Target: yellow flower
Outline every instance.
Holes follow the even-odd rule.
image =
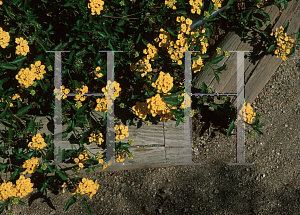
[[[210,15],[208,11],[205,11],[204,14],[205,17],[208,18],[209,18]]]
[[[225,57],[228,57],[229,55],[230,54],[226,51],[224,51]]]
[[[220,54],[221,52],[221,48],[217,47],[216,52],[217,50],[217,54]]]

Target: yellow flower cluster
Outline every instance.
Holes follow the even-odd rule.
[[[2,3],[4,2],[0,1],[0,5],[4,4]]]
[[[204,65],[201,57],[198,54],[199,59],[197,60],[193,60],[192,69],[194,72],[195,73],[200,72],[203,66],[204,68]],[[200,38],[200,42],[202,47],[201,54],[205,54],[207,52],[208,42],[207,38],[204,36],[203,36]],[[192,37],[192,42],[196,43],[196,39],[195,38],[199,37],[200,33],[199,29],[198,31],[194,32],[191,32],[191,35],[195,37],[193,39]],[[205,33],[205,30],[203,29],[202,28],[201,33]],[[197,53],[193,54],[196,55],[196,54]]]
[[[100,14],[100,13],[103,9],[104,1],[102,0],[90,0],[90,3],[88,3],[88,8],[91,8],[91,14],[94,15],[97,13],[99,16]]]
[[[70,91],[67,87],[66,89],[64,85],[61,86],[62,94],[64,94],[63,99],[67,98],[66,94],[69,94],[70,92]]]
[[[23,168],[27,168],[26,169],[22,174],[31,173],[29,174],[35,173],[37,166],[39,166],[39,162],[38,158],[32,157],[32,158],[25,161],[22,166]]]
[[[165,0],[165,5],[167,5],[167,8],[173,8],[171,9],[176,10],[177,9],[175,5],[177,2],[176,0]]]
[[[78,158],[76,158],[75,157],[74,162],[78,164],[79,168],[79,170],[84,166],[83,164],[87,162],[89,159],[89,157],[87,152],[86,150],[84,151],[80,154],[79,153]]]
[[[77,188],[75,192],[71,192],[72,195],[76,195],[74,194],[79,193],[83,195],[86,194],[88,194],[90,199],[92,199],[92,196],[95,195],[99,187],[98,183],[97,185],[97,179],[94,183],[93,180],[89,180],[83,177],[82,182],[80,182],[78,187]]]
[[[148,114],[150,114],[150,111],[147,106],[148,106],[147,103],[148,102],[141,102],[137,101],[135,106],[132,107],[133,110],[138,117],[145,120]]]
[[[225,58],[226,57],[230,56],[229,55],[228,51],[224,51]]]
[[[162,121],[167,122],[167,121],[172,119],[174,116],[174,114],[168,109],[177,109],[176,107],[172,107],[170,104],[166,104],[167,109],[166,107],[165,110],[161,113],[163,114],[158,115],[160,116],[160,121]]]
[[[152,87],[157,87],[157,92],[160,93],[166,93],[170,91],[172,89],[173,85],[173,77],[171,77],[169,73],[165,73],[161,71],[158,78],[155,83],[152,83]]]
[[[88,93],[88,88],[87,86],[83,86],[79,89],[78,87],[76,90],[76,92],[80,94],[84,94]],[[80,101],[78,100],[82,101],[85,101],[86,97],[87,96],[80,95],[76,95],[74,99],[76,101]]]
[[[221,4],[223,0],[212,0],[212,1],[214,5],[214,10],[219,10],[217,9],[222,7],[222,5]]]
[[[78,110],[81,106],[82,108],[82,103],[79,101],[78,100],[75,104],[75,106]]]
[[[114,88],[114,98],[115,100],[118,96],[119,98],[119,92],[121,91],[120,84],[115,81],[114,82],[113,84],[109,79],[108,84],[105,88],[103,86],[102,91],[107,97],[107,87],[112,90],[113,86]]]
[[[128,126],[125,126],[125,127],[122,125],[118,126],[120,125],[116,125],[114,128],[116,133],[116,135],[115,139],[118,140],[122,140],[129,136],[128,130]]]
[[[166,48],[171,44],[169,43],[171,40],[170,33],[165,31],[162,29],[160,29],[160,32],[159,37],[154,39],[155,42],[159,42],[159,45],[158,46],[162,48]],[[161,40],[160,42],[158,41]]]
[[[148,98],[146,102],[137,102],[135,106],[132,107],[132,108],[135,112],[136,115],[140,118],[145,120],[148,114],[152,114],[152,115],[154,118],[157,114],[160,118],[160,121],[162,121],[166,122],[174,117],[173,113],[169,110],[171,106],[166,104],[164,101],[164,98],[161,98],[159,94],[156,94],[156,95],[150,98]],[[176,109],[176,107],[172,107],[171,109]]]
[[[27,88],[31,86],[34,82],[35,78],[34,73],[28,68],[22,68],[15,77],[18,81],[20,85],[25,87]]]
[[[33,191],[33,183],[31,183],[31,179],[30,178],[24,179],[26,178],[22,175],[16,182],[16,184],[15,186],[12,182],[8,182],[4,181],[5,182],[0,185],[0,199],[6,201],[12,197],[18,197],[22,198]]]
[[[189,3],[193,8],[191,9],[191,13],[194,13],[192,14],[197,13],[199,15],[201,14],[201,10],[198,8],[203,6],[202,0],[190,0]]]
[[[217,47],[216,52],[217,50],[217,54],[220,54],[221,52],[221,48]]]
[[[41,65],[41,61],[36,61],[35,64],[31,64],[31,71],[34,72],[35,76],[36,79],[39,80],[43,79],[43,75],[46,73],[45,69],[45,65]]]
[[[98,145],[101,145],[104,141],[103,134],[101,133],[97,134],[93,133],[91,133],[89,138],[89,142],[97,142]]]
[[[35,184],[31,183],[31,179],[29,178],[25,179],[24,175],[23,174],[16,182],[17,196],[21,198],[27,195],[27,194],[32,192],[33,190],[33,185]]]
[[[143,59],[141,59],[134,65],[135,64],[130,64],[130,69],[131,71],[135,71],[135,70],[141,73],[141,77],[144,77],[148,72],[152,72],[151,63],[150,65],[149,59],[146,58],[148,57],[143,57]]]
[[[96,75],[97,76],[93,79],[97,80],[95,79],[103,77],[103,75],[100,71],[100,73],[96,73],[98,72],[102,69],[98,66],[94,72]]]
[[[43,69],[45,69],[45,65],[41,65],[41,61],[36,61],[35,64],[31,64],[31,69],[27,68],[22,68],[15,77],[18,81],[20,85],[25,87],[27,88],[34,84],[34,80],[37,79],[39,80],[43,78],[43,74],[44,74],[47,72]]]
[[[22,101],[22,97],[21,99],[20,95],[16,94],[14,94],[12,98],[12,100],[20,99],[18,100]],[[4,102],[4,98],[1,98],[1,102]],[[10,103],[10,107],[13,107],[13,103]],[[7,99],[6,102],[7,103],[8,103]],[[10,98],[11,98],[11,97],[10,96]]]
[[[277,41],[277,45],[281,48],[278,49],[278,47],[274,52],[277,56],[278,59],[279,55],[280,55],[285,62],[287,59],[287,57],[285,55],[290,53],[290,49],[292,48],[294,40],[285,33],[283,35],[284,28],[281,26],[280,25],[280,29],[278,32],[278,28],[276,28],[275,37]],[[271,36],[273,36],[274,35],[272,31]]]
[[[256,113],[253,113],[253,109],[250,104],[251,103],[245,103],[245,122],[249,124],[251,124],[256,115]],[[242,114],[242,108],[239,112],[238,118],[239,120],[243,117]]]
[[[105,98],[99,98],[95,101],[97,102],[97,107],[96,105],[95,111],[99,111],[105,113],[107,110],[107,99]]]
[[[262,6],[266,3],[264,2],[268,0],[257,0],[257,8],[263,7]]]
[[[154,118],[157,115],[161,115],[165,110],[166,106],[166,103],[164,103],[164,98],[162,98],[161,99],[160,94],[156,94],[156,95],[152,97],[147,99],[147,106],[150,111],[150,112]]]
[[[116,158],[116,162],[124,162],[125,158],[126,158],[126,154],[125,153],[121,155],[119,154]]]
[[[133,145],[134,144],[134,140],[132,139],[128,139],[128,143],[129,145]]]
[[[9,33],[5,31],[3,31],[3,30],[0,26],[0,44],[2,48],[5,48],[9,45],[10,37]]]
[[[32,141],[34,142],[30,142],[28,145],[28,147],[32,147],[36,149],[37,150],[42,149],[48,145],[45,143],[43,138],[40,133],[37,134],[32,137]]]
[[[149,49],[145,49],[144,48],[143,53],[147,55],[146,57],[149,61],[151,58],[151,61],[154,61],[153,57],[154,58],[158,53],[158,51],[155,46],[149,43],[148,42],[147,47]]]
[[[93,157],[96,158],[98,160],[100,164],[103,164],[104,162],[103,156],[101,152],[99,152]]]
[[[20,38],[16,38],[15,41],[15,43],[19,44],[16,48],[16,54],[19,55],[26,56],[29,51],[29,49],[28,42],[24,39],[21,37]]]
[[[105,95],[105,98],[101,98],[96,99],[97,105],[94,111],[107,112],[107,108],[111,108],[112,104],[113,103],[108,103],[107,100],[107,86],[112,90],[113,85],[111,81],[108,81],[108,84],[105,88],[103,86],[102,91]],[[120,84],[115,81],[114,82],[114,98],[115,100],[118,96],[119,98],[119,92],[121,91]]]

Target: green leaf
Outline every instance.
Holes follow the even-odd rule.
[[[9,63],[16,64],[23,61],[27,58],[27,56],[23,56],[23,57],[18,56],[16,59]]]
[[[235,120],[233,120],[230,125],[227,131],[227,137],[230,136],[230,135],[232,131],[235,127]]]
[[[178,119],[177,120],[177,121],[175,125],[176,128],[179,124],[181,120],[180,118]]]
[[[24,11],[28,10],[26,9],[30,7],[30,0],[25,0],[24,5]]]
[[[10,106],[9,102],[7,105],[6,103],[6,106],[4,110],[0,115],[0,118],[3,118],[6,114],[7,111]]]
[[[16,176],[20,174],[20,167],[16,167],[14,173],[11,175],[10,180],[14,180]]]
[[[256,19],[255,19],[257,26],[257,27],[259,31],[262,26],[262,22],[260,20]]]
[[[130,145],[126,143],[127,144],[122,144],[120,147],[120,149],[124,149],[126,152],[130,153],[129,149],[130,147]]]
[[[78,115],[80,115],[85,112],[86,106],[87,108],[87,103],[86,103],[76,112],[75,116]]]
[[[75,203],[77,198],[77,194],[76,194],[70,198],[66,204],[64,208],[64,212],[68,210],[71,205]]]
[[[218,84],[219,84],[219,79],[220,81],[219,75],[218,77],[217,73],[214,73],[216,79]]]
[[[287,9],[288,5],[288,4],[287,0],[285,0],[284,3],[284,9]]]
[[[285,33],[286,32],[289,25],[289,21],[290,22],[288,19],[287,22],[284,24],[283,29],[284,27],[283,33]]]
[[[178,14],[183,15],[187,15],[187,12],[184,10],[176,10],[175,12]]]
[[[41,54],[37,56],[34,60],[34,62],[41,60],[45,59],[44,58],[44,54]]]
[[[181,104],[180,101],[176,100],[172,99],[174,100],[168,99],[164,99],[164,102],[168,104],[175,105],[180,105]]]
[[[30,104],[29,106],[23,107],[22,108],[18,110],[17,115],[19,116],[23,116],[29,111],[32,106]]]
[[[28,206],[26,203],[20,200],[18,200],[18,204],[26,206]]]
[[[277,45],[273,44],[268,48],[267,53],[270,53],[275,50],[276,46]]]
[[[223,55],[219,56],[211,60],[213,61],[209,62],[212,64],[216,64],[220,62],[220,61],[226,56]]]
[[[78,5],[79,9],[83,12],[85,18],[87,15],[87,14],[85,10],[87,10],[85,8],[80,5]]]
[[[206,82],[202,82],[202,84],[201,93],[205,93],[207,88],[209,87],[204,83]]]
[[[86,198],[83,198],[82,200],[84,204],[83,207],[84,208],[85,208],[89,215],[92,215],[92,213],[90,209],[88,204],[90,204],[90,202],[87,202]]]
[[[10,127],[9,129],[9,133],[8,138],[12,140],[14,135],[13,136],[14,133],[12,129]]]
[[[142,39],[142,43],[143,42],[146,47],[149,42],[147,41],[148,40]]]
[[[227,20],[228,18],[229,17],[223,14],[224,13],[219,13],[220,16]]]
[[[125,20],[123,19],[121,19],[118,23],[117,25],[119,26],[123,26],[125,24]]]
[[[3,212],[6,206],[10,204],[10,202],[8,201],[6,202],[1,203],[2,207],[0,208],[0,212]]]
[[[67,7],[71,6],[71,2],[68,2],[62,6]]]
[[[300,37],[300,26],[297,32],[296,39],[297,41]]]
[[[222,66],[215,70],[220,71],[226,70],[225,71],[228,69],[226,64]],[[219,71],[219,73],[220,73],[220,72]]]
[[[1,171],[5,169],[5,168],[9,166],[9,164],[0,163],[0,169]]]
[[[174,36],[176,37],[178,35],[175,34],[175,30],[171,30],[170,28],[167,28],[168,32]]]
[[[219,105],[213,102],[209,102],[209,105],[215,109],[216,111],[217,109],[217,108]]]
[[[118,26],[117,27],[116,25],[115,30],[124,34],[125,33],[124,29]]]
[[[157,21],[164,24],[165,23],[161,16],[159,15],[155,18],[157,18]]]
[[[229,0],[226,6],[226,10],[228,10],[235,0]]]
[[[250,16],[253,12],[253,10],[250,10],[246,16],[246,18],[245,18],[247,21],[248,23],[249,21]]]
[[[141,33],[139,33],[139,35],[136,41],[136,43],[137,45],[140,40],[141,38]]]
[[[27,134],[33,132],[35,125],[34,119],[31,119],[31,120],[28,125],[27,130]],[[34,117],[36,117],[35,115]]]
[[[200,55],[201,59],[206,59],[210,57],[208,54],[200,54],[199,57]]]
[[[68,178],[68,174],[65,173],[58,170],[56,170],[56,172],[64,181]]]
[[[18,68],[16,66],[8,64],[9,63],[0,63],[0,68],[7,69],[15,70]]]

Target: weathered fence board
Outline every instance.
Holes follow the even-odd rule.
[[[166,123],[159,122],[157,125],[153,124],[149,126],[142,124],[138,129],[135,125],[129,126],[128,130],[129,136],[121,142],[126,142],[129,138],[134,140],[134,143],[130,149],[130,151],[134,153],[134,159],[131,160],[126,158],[123,165],[120,162],[113,166],[109,166],[104,170],[100,168],[95,169],[96,172],[107,171],[132,170],[136,169],[147,168],[160,167],[184,163],[183,157],[191,157],[192,155],[185,151],[183,151],[183,133],[183,124],[179,124],[175,129],[175,121],[170,121]],[[54,125],[50,117],[40,116],[36,116],[36,122],[41,122],[42,129],[39,129],[38,133],[53,134],[54,130]],[[69,140],[73,133],[72,131],[63,141],[59,143],[62,149],[73,149],[78,148],[77,141]],[[94,142],[85,144],[85,145],[89,147],[89,151],[94,154],[100,151],[104,152],[106,151]],[[77,135],[80,135],[89,130],[89,127],[84,129],[78,127],[74,127],[78,131]],[[65,131],[68,125],[66,124],[62,126],[62,130]],[[174,137],[173,134],[176,134],[176,138],[179,142],[174,141]],[[4,126],[0,124],[0,129],[4,131]],[[72,170],[67,170],[67,173],[73,173]],[[101,117],[104,113],[97,112]],[[137,120],[132,121],[137,125]],[[84,169],[80,171],[82,173],[86,170]],[[96,116],[95,121],[99,120]],[[91,113],[95,113],[94,109]],[[167,126],[165,129],[163,125]]]
[[[246,58],[244,62],[245,70],[245,98],[247,103],[252,103],[258,95],[282,62],[282,59],[275,56],[268,55],[264,56],[260,59],[256,57],[261,54],[261,47],[257,47],[251,42],[243,42],[240,37],[234,32],[229,32],[220,43],[219,47],[224,51],[246,51],[253,50],[253,53],[245,53]],[[220,83],[218,84],[211,69],[207,69],[199,72],[193,80],[193,87],[200,89],[203,81],[217,93],[236,93],[237,78],[236,71],[237,60],[236,53],[229,53],[229,57],[222,60],[217,65],[221,66],[227,63],[228,70],[219,75],[220,79]],[[274,32],[276,28],[283,26],[290,19],[290,23],[287,32],[288,35],[296,33],[299,27],[300,13],[300,4],[294,0],[288,3],[288,8],[281,13],[276,6],[269,6],[263,10],[268,13],[270,17],[270,25],[273,26],[272,31]],[[256,35],[255,31],[247,34],[251,39]],[[233,95],[233,103],[236,103],[236,97]],[[267,26],[263,26],[262,30],[266,29]],[[260,41],[259,36],[256,41]]]

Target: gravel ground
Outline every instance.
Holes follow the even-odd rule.
[[[199,132],[203,126],[199,112],[193,118],[193,132],[194,162],[204,162],[199,166],[179,166],[107,173],[85,174],[80,176],[89,178],[96,177],[100,186],[97,194],[93,196],[90,207],[93,214],[212,214],[242,215],[251,214],[299,214],[300,209],[299,202],[300,197],[299,155],[298,142],[299,144],[300,94],[300,51],[296,50],[294,55],[281,65],[256,99],[252,105],[256,113],[263,112],[264,116],[260,120],[266,124],[261,130],[265,134],[260,136],[246,137],[246,162],[255,164],[251,166],[230,166],[225,163],[235,162],[235,135],[227,137],[222,133],[217,131],[214,123],[201,136]],[[80,200],[71,206],[68,212],[63,213],[63,208],[71,194],[59,192],[49,192],[49,196],[54,208],[52,208],[41,198],[34,200],[29,207],[16,205],[14,209],[14,214],[35,214],[39,215],[46,214],[87,214]],[[23,201],[28,202],[28,197],[24,197]],[[2,214],[8,214],[7,210]]]

